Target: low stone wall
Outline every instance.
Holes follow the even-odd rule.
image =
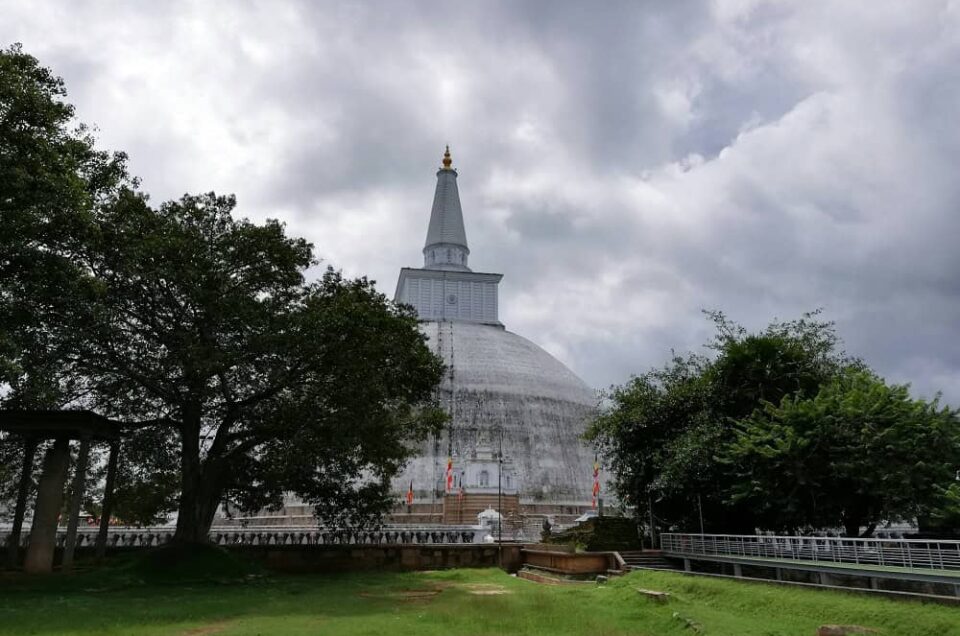
[[[523,545],[525,550],[550,552],[569,553],[571,554],[576,552],[575,546],[571,544],[561,544],[539,543],[532,543]]]
[[[526,568],[517,573],[518,578],[527,580],[546,585],[595,585],[594,580],[566,578],[560,577],[533,569]]]
[[[571,553],[554,551],[523,549],[521,553],[523,564],[541,569],[566,575],[605,574],[609,570],[618,568],[615,554],[611,552]]]
[[[227,549],[261,564],[268,569],[281,572],[347,572],[371,570],[386,571],[408,571],[480,567],[502,567],[509,572],[516,572],[521,566],[521,545],[471,545],[315,545],[309,546],[287,545],[256,545],[232,546]]]

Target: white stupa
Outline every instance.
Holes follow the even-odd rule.
[[[481,474],[474,464],[486,461],[484,448],[494,451],[490,469],[494,473],[501,454],[510,463],[510,492],[518,494],[520,507],[531,514],[579,514],[591,505],[593,452],[579,439],[597,408],[596,394],[568,368],[534,343],[505,329],[499,318],[498,287],[502,274],[473,272],[468,265],[469,250],[457,184],[457,171],[452,168],[449,148],[437,173],[437,185],[423,254],[424,267],[401,269],[394,301],[413,305],[422,321],[421,328],[435,351],[447,365],[447,374],[440,388],[440,401],[452,417],[448,427],[441,435],[424,443],[421,453],[394,482],[397,493],[405,493],[413,483],[415,501],[424,504],[441,501],[447,488],[447,461],[452,458],[455,487],[460,483],[457,476]],[[495,480],[483,485],[496,488]]]

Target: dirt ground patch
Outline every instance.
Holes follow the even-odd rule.
[[[419,602],[430,600],[441,593],[442,589],[432,588],[425,589],[411,589],[388,592],[360,592],[359,596],[363,598],[398,600],[409,602]]]
[[[461,586],[469,592],[470,594],[483,596],[492,595],[498,595],[509,594],[513,593],[502,586],[494,584],[466,584]]]
[[[181,632],[181,636],[207,636],[219,633],[225,630],[229,626],[229,622],[225,621],[214,623],[204,626],[187,630]]]

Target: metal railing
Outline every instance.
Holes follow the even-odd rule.
[[[681,557],[706,556],[736,558],[756,558],[814,562],[826,565],[831,563],[936,570],[960,570],[960,541],[849,538],[805,536],[733,535],[663,533],[661,537],[661,548],[664,553]]]
[[[424,544],[482,544],[490,531],[482,528],[469,526],[437,526],[387,527],[376,530],[346,528],[290,527],[218,527],[214,526],[210,531],[209,538],[213,543],[224,546],[241,545],[369,545]],[[113,547],[151,547],[165,544],[172,540],[175,528],[165,527],[110,527],[108,535],[107,545]],[[77,535],[77,547],[95,545],[97,528],[80,528]],[[62,547],[66,538],[66,528],[58,528],[57,545]],[[9,531],[0,530],[0,545],[6,545]],[[21,545],[26,546],[29,539],[29,531],[21,535]]]

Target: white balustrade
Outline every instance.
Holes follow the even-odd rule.
[[[912,539],[827,537],[823,536],[734,535],[712,534],[663,533],[660,537],[662,551],[670,555],[682,556],[709,556],[774,559],[896,567],[936,570],[960,570],[960,541]]]
[[[213,543],[224,546],[251,545],[338,545],[481,544],[489,533],[483,528],[471,526],[387,526],[376,529],[306,527],[248,526],[214,526],[208,536]],[[107,547],[151,547],[166,544],[174,538],[174,528],[167,526],[157,527],[111,527],[108,534]],[[77,535],[77,547],[93,546],[98,532],[97,528],[79,528]],[[58,546],[62,547],[66,537],[66,528],[59,528],[57,536]],[[0,529],[0,545],[6,545],[9,529]],[[26,547],[30,534],[26,529],[21,535],[21,544]]]

